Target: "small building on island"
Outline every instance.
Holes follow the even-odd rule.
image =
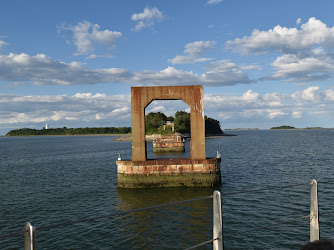
[[[157,137],[155,141],[153,141],[153,151],[154,153],[167,152],[181,152],[185,151],[185,146],[181,135],[176,134],[172,134],[170,135],[161,135]]]

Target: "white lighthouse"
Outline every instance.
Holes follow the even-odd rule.
[[[48,129],[49,128],[49,124],[46,124],[45,127],[45,129]]]

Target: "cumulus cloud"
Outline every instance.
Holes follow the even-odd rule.
[[[135,27],[134,28],[135,31],[139,31],[143,29],[143,28],[150,27],[154,26],[155,22],[164,20],[164,16],[162,12],[160,11],[155,7],[154,8],[146,7],[143,12],[140,13],[136,13],[131,16],[131,20],[135,21],[137,23]]]
[[[227,41],[226,46],[243,54],[257,54],[280,51],[284,53],[289,53],[293,51],[304,49],[309,49],[316,45],[322,46],[329,49],[334,49],[334,27],[328,27],[325,23],[313,17],[305,23],[301,25],[301,29],[281,27],[280,25],[275,26],[274,28],[267,31],[262,31],[255,29],[249,37],[238,38],[233,41]]]
[[[330,90],[326,90],[325,93],[325,97],[327,100],[334,101],[334,93],[333,89],[328,89]]]
[[[144,71],[136,72],[133,78],[134,82],[141,84],[156,85],[163,85],[167,83],[171,85],[180,85],[180,83],[185,84],[199,84],[200,81],[198,75],[195,74],[191,71],[184,71],[176,69],[173,67],[169,67],[165,69],[160,71],[150,71],[146,70]]]
[[[122,37],[124,35],[120,32],[116,31],[104,30],[100,30],[100,26],[97,24],[93,24],[87,21],[83,21],[74,26],[60,26],[58,31],[65,30],[69,30],[73,32],[73,41],[77,49],[77,55],[85,55],[89,54],[95,50],[97,45],[101,45],[105,46],[110,49],[114,49],[116,40]]]
[[[252,83],[253,81],[249,79],[248,75],[243,71],[241,67],[234,63],[229,61],[230,60],[221,60],[221,61],[209,63],[206,67],[206,71],[201,77],[203,81],[209,85],[215,86],[224,85],[222,86],[234,85],[240,83]]]
[[[184,53],[187,54],[191,56],[200,56],[205,52],[208,50],[214,49],[216,44],[215,41],[195,41],[197,42],[189,43],[188,43],[185,47]]]
[[[306,81],[323,80],[332,77],[334,69],[334,61],[330,56],[326,55],[321,56],[314,54],[310,56],[305,57],[301,57],[297,55],[293,54],[287,54],[277,58],[272,64],[275,69],[274,73],[273,78],[283,79],[287,79],[290,81],[297,81],[301,82]]]
[[[233,41],[226,41],[226,47],[242,54],[253,54],[257,55],[277,52],[281,53],[272,64],[274,71],[273,75],[262,79],[283,79],[287,81],[294,81],[299,82],[319,80],[324,80],[333,77],[334,67],[334,59],[332,51],[334,48],[334,27],[329,27],[320,20],[312,17],[305,23],[301,25],[300,29],[294,27],[292,28],[282,27],[278,25],[272,29],[265,31],[254,30],[250,36],[246,36],[242,38],[238,38]],[[301,23],[301,19],[297,19],[297,24]]]
[[[168,67],[160,71],[151,71],[147,70],[132,72],[126,69],[120,68],[92,69],[85,68],[82,64],[75,62],[67,63],[52,59],[44,54],[40,54],[33,56],[24,53],[18,54],[11,53],[8,55],[0,55],[0,79],[14,84],[53,85],[96,84],[99,83],[124,83],[142,85],[186,85],[201,84],[211,86],[228,86],[242,83],[246,84],[252,82],[240,66],[227,60],[224,60],[208,64],[205,69],[205,73],[201,74],[197,74],[191,71],[185,71],[177,69],[173,67]]]
[[[319,100],[320,99],[319,88],[318,86],[312,86],[302,91],[298,91],[292,94],[291,96],[298,101],[312,101],[314,102]]]
[[[212,58],[195,58],[201,56],[206,52],[210,50],[214,50],[216,42],[214,41],[197,41],[195,42],[186,44],[185,47],[184,53],[186,56],[179,55],[172,59],[167,60],[174,64],[187,64],[199,62],[203,62],[212,60]]]

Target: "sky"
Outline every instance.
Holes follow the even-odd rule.
[[[167,1],[149,0],[96,1],[68,0],[47,1],[3,0],[0,9],[0,136],[13,129],[26,128],[42,129],[47,124],[52,128],[65,127],[69,128],[88,127],[131,127],[131,86],[203,85],[205,115],[220,121],[222,129],[241,128],[255,128],[266,129],[276,126],[287,125],[299,128],[312,127],[334,128],[334,17],[333,12],[334,4],[333,0],[195,0],[171,0]],[[162,112],[169,116],[180,110],[189,111],[189,107],[181,101],[153,101],[144,112]]]

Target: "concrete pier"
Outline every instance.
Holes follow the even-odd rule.
[[[117,176],[118,174],[118,187],[125,188],[141,188],[164,187],[184,187],[189,186],[196,187],[213,186],[221,184],[220,158],[216,158],[201,160],[195,160],[183,158],[178,159],[160,159],[141,161],[117,161],[118,169]]]
[[[174,134],[172,135],[161,135],[157,137],[155,141],[153,141],[153,151],[154,153],[167,152],[181,152],[185,151],[185,146],[180,135],[176,135]]]

